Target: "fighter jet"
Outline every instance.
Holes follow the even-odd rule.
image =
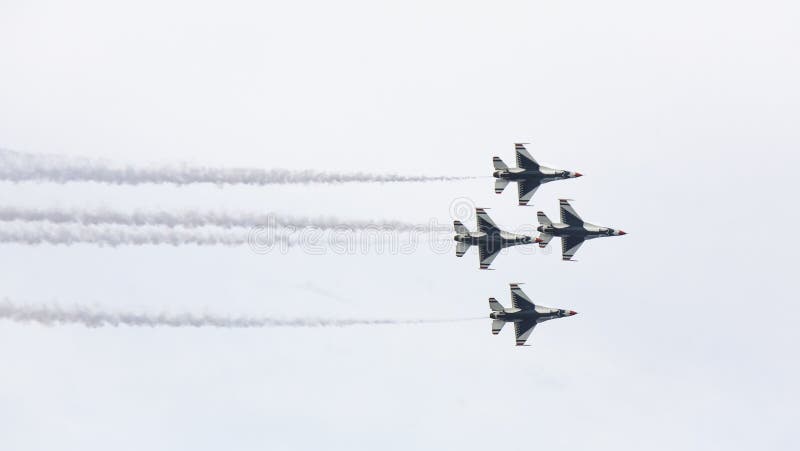
[[[458,244],[456,250],[456,257],[462,257],[471,245],[477,245],[479,250],[479,259],[480,269],[488,269],[492,262],[503,248],[513,246],[538,242],[538,240],[530,236],[520,235],[500,230],[483,208],[476,208],[476,213],[478,232],[471,232],[458,220],[454,221],[455,234],[454,239]]]
[[[549,168],[538,164],[526,149],[524,143],[515,143],[517,168],[510,168],[497,156],[493,157],[494,170],[493,175],[496,179],[495,184],[495,193],[500,194],[510,182],[518,182],[519,205],[526,206],[541,184],[557,180],[581,177],[581,173]]]
[[[494,298],[489,298],[489,304],[491,311],[489,316],[492,320],[492,334],[497,335],[508,321],[514,323],[517,346],[523,346],[537,324],[548,320],[576,315],[576,311],[557,309],[535,305],[525,293],[520,289],[519,284],[511,283],[510,288],[513,308],[505,308]]]
[[[561,223],[553,223],[541,210],[537,214],[540,225],[537,229],[540,233],[538,238],[540,247],[545,248],[554,236],[562,238],[562,260],[571,260],[585,240],[602,237],[626,235],[624,231],[596,225],[583,221],[566,199],[560,199],[560,213]]]

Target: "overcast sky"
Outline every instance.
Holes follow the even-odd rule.
[[[474,248],[461,259],[422,246],[406,256],[386,253],[309,255],[301,249],[260,255],[247,248],[195,247],[0,246],[0,297],[35,304],[88,304],[104,309],[337,318],[486,317],[490,295],[509,305],[508,282],[518,282],[541,305],[577,310],[580,315],[538,326],[526,348],[514,347],[511,327],[492,337],[489,319],[452,324],[249,330],[46,327],[0,322],[0,448],[9,450],[436,449],[642,450],[797,450],[798,368],[796,203],[800,137],[800,7],[789,1],[671,1],[369,2],[9,1],[0,2],[0,147],[25,152],[104,157],[130,163],[187,162],[209,165],[435,175],[490,175],[492,155],[512,163],[514,141],[531,142],[530,152],[542,163],[583,173],[583,178],[545,185],[528,208],[517,207],[514,189],[495,196],[490,178],[417,184],[367,184],[248,187],[0,183],[3,205],[250,211],[450,224],[450,204],[460,197],[489,210],[497,223],[512,230],[534,222],[539,208],[555,219],[558,197],[568,197],[585,220],[627,231],[627,236],[588,242],[571,263],[560,261],[557,241],[551,254],[511,249],[481,273]]]

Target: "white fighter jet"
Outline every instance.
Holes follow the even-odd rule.
[[[511,283],[510,288],[513,308],[505,308],[494,298],[488,299],[491,311],[489,316],[492,320],[492,334],[497,335],[508,321],[514,323],[517,346],[523,346],[537,324],[548,320],[576,315],[576,311],[558,309],[535,305],[527,295],[519,288],[519,284]]]
[[[454,239],[458,244],[456,250],[456,257],[462,257],[472,244],[478,246],[480,269],[488,269],[492,262],[503,248],[513,246],[538,242],[538,240],[530,236],[514,234],[500,230],[483,208],[476,208],[476,213],[478,232],[471,232],[458,220],[454,221],[455,234]]]
[[[541,210],[537,214],[540,225],[537,229],[540,233],[538,240],[541,248],[545,247],[554,236],[562,238],[562,260],[571,260],[585,240],[602,237],[627,235],[625,231],[599,226],[583,221],[566,199],[560,199],[560,213],[561,223],[553,223]]]
[[[523,143],[515,143],[517,168],[510,168],[497,156],[493,157],[495,184],[495,193],[500,194],[510,182],[518,182],[518,189],[519,205],[523,206],[527,205],[541,184],[557,180],[581,177],[581,173],[550,168],[540,165],[530,154]]]

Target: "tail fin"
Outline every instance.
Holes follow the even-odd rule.
[[[509,181],[505,179],[496,179],[495,182],[495,192],[498,194],[502,193],[503,191],[509,183]]]
[[[493,156],[493,164],[495,169],[498,170],[503,170],[508,169],[508,167],[499,157],[495,156],[494,158]]]
[[[541,211],[540,211],[538,212],[537,213],[538,220],[540,224],[540,225],[547,226],[552,225],[552,221]]]
[[[496,319],[492,321],[492,334],[496,335],[499,334],[506,322],[502,320],[498,320]]]
[[[494,298],[489,298],[489,305],[491,310],[494,311],[504,311],[504,309],[502,305]]]
[[[456,233],[459,234],[468,234],[470,233],[468,229],[460,222],[462,221],[455,220],[454,223],[454,228]]]

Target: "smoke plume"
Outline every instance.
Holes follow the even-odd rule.
[[[0,302],[0,319],[21,323],[35,323],[47,326],[70,325],[80,325],[91,328],[128,326],[135,327],[184,327],[199,328],[203,327],[224,328],[312,327],[342,327],[362,325],[393,325],[442,323],[466,321],[476,318],[446,319],[324,319],[302,318],[284,319],[255,316],[244,316],[234,317],[187,313],[173,314],[162,313],[158,314],[123,312],[108,312],[81,306],[73,307],[18,305],[6,299]]]
[[[468,179],[473,177],[428,176],[416,175],[407,176],[392,174],[377,174],[365,172],[341,173],[309,170],[295,171],[283,169],[239,168],[220,168],[188,165],[158,166],[141,167],[115,164],[106,161],[79,157],[67,157],[39,154],[28,154],[5,150],[0,150],[0,180],[20,182],[25,181],[41,181],[61,183],[74,182],[94,182],[123,185],[154,184],[165,183],[179,185],[199,183],[259,185],[361,182],[424,182]]]
[[[398,221],[371,221],[341,220],[334,217],[310,217],[279,215],[272,213],[263,213],[196,211],[148,211],[138,210],[130,212],[117,211],[101,208],[88,210],[57,208],[49,208],[45,209],[7,206],[0,206],[0,221],[43,221],[62,224],[75,223],[86,225],[95,225],[112,224],[132,226],[204,227],[211,226],[227,228],[264,226],[284,228],[309,228],[347,230],[358,230],[375,229],[405,231],[424,230],[425,226]]]
[[[292,244],[287,237],[271,233],[260,233],[261,229],[245,230],[236,230],[175,229],[151,227],[71,226],[30,223],[1,223],[0,228],[0,243],[14,243],[30,245],[50,244],[59,245],[73,245],[83,243],[113,247],[121,246],[166,245],[230,246],[255,245],[267,246],[279,243],[285,246]]]

